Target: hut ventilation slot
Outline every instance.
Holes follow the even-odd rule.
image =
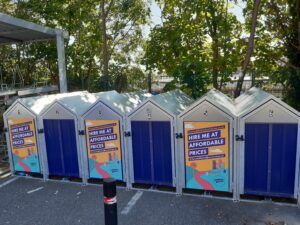
[[[147,109],[147,116],[149,120],[152,118],[151,110],[149,109]]]

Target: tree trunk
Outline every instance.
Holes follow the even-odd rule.
[[[218,80],[219,70],[218,66],[219,62],[219,51],[218,47],[219,43],[217,35],[215,30],[214,34],[215,33],[212,37],[213,39],[213,47],[212,45],[213,53],[213,60],[212,75],[213,87],[217,89],[219,89]]]
[[[93,60],[92,57],[89,61],[87,73],[88,80],[87,83],[87,89],[90,93],[91,89],[91,82],[92,74],[91,76],[92,64]]]
[[[108,90],[109,88],[109,70],[108,72],[109,64],[109,56],[108,49],[107,36],[106,19],[105,4],[105,0],[101,0],[100,9],[101,11],[100,15],[101,19],[102,35],[102,46],[103,60],[102,65],[103,63],[103,68],[102,72],[104,83],[104,90]]]
[[[152,93],[152,71],[151,68],[148,74],[148,80],[147,78],[148,82],[148,92],[151,93]]]
[[[258,13],[261,0],[255,0],[252,14],[251,27],[249,39],[247,47],[247,50],[245,58],[242,69],[242,74],[237,83],[237,84],[234,95],[235,98],[239,96],[241,94],[243,83],[247,70],[254,48],[254,43],[255,33],[257,22]]]
[[[298,41],[298,46],[300,46],[300,0],[297,0],[296,2],[297,18],[297,23],[298,27],[297,31]],[[300,65],[299,59],[300,57],[300,51],[298,47],[297,50],[297,55],[296,66],[299,67]],[[293,63],[295,63],[294,61]]]
[[[224,57],[222,65],[222,72],[223,70],[219,84],[219,89],[217,90],[222,90],[224,83],[224,79],[227,78],[227,64],[228,50],[227,46],[228,36],[228,30],[229,30],[227,26],[228,24],[228,16],[229,0],[226,0],[225,15],[225,24],[226,28],[225,32],[225,36],[223,44]]]

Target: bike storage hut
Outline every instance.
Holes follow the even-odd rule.
[[[126,182],[126,167],[125,163],[126,153],[124,147],[124,126],[126,113],[128,113],[136,107],[140,101],[138,93],[124,94],[120,94],[115,91],[110,91],[108,92],[102,92],[93,94],[97,100],[85,111],[81,118],[81,140],[83,152],[84,169],[85,180],[94,179],[100,179],[112,177],[119,181],[123,181]]]
[[[237,163],[239,179],[239,192],[240,194],[270,197],[281,197],[298,199],[299,204],[299,143],[300,138],[299,129],[299,112],[272,95],[257,88],[253,87],[235,100],[238,117],[238,129],[239,135],[237,143],[238,154]]]
[[[188,106],[192,103],[193,100],[180,91],[176,90],[151,97],[142,102],[140,105],[127,115],[127,138],[126,138],[129,156],[128,164],[129,168],[129,177],[130,177],[128,185],[130,187],[134,184],[140,184],[176,187],[175,155],[176,147],[174,142],[176,122],[176,116]]]
[[[78,120],[85,110],[96,100],[94,96],[86,92],[76,92],[72,93],[60,94],[55,101],[40,113],[42,114],[39,116],[40,132],[43,137],[41,137],[41,146],[44,150],[45,156],[47,160],[47,166],[45,166],[45,176],[48,177],[77,178],[83,178],[83,166],[81,158],[80,145],[78,135],[79,130],[78,127]]]
[[[196,101],[181,113],[178,117],[178,122],[177,127],[178,131],[177,138],[177,144],[181,150],[178,153],[178,187],[181,192],[183,188],[188,190],[194,189],[212,192],[233,192],[234,187],[233,170],[233,154],[234,150],[233,139],[233,130],[236,120],[233,102],[230,98],[216,89],[212,89],[207,93]]]
[[[47,107],[54,99],[54,98],[46,95],[45,96],[24,98],[21,98],[15,101],[6,111],[3,115],[4,122],[5,126],[7,145],[9,154],[10,166],[10,170],[15,174],[19,173],[34,174],[42,174],[44,166],[43,165],[43,157],[40,149],[37,118],[43,108]]]

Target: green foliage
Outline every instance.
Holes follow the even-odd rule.
[[[209,74],[206,70],[207,66],[206,68],[205,62],[202,62],[198,60],[193,61],[189,60],[185,60],[178,66],[176,68],[173,74],[174,80],[178,84],[179,84],[181,89],[195,99],[201,96],[206,93],[207,89],[207,87],[210,83],[210,78]]]
[[[237,0],[203,0],[199,1],[181,0],[156,0],[162,10],[162,24],[153,27],[147,40],[143,36],[143,26],[148,24],[150,15],[150,0],[53,0],[49,1],[31,0],[0,0],[0,6],[1,12],[51,27],[62,28],[69,32],[70,37],[66,42],[67,75],[69,90],[82,90],[86,89],[92,92],[101,91],[106,84],[106,80],[103,76],[104,60],[104,41],[103,34],[106,33],[107,41],[108,72],[109,76],[108,82],[109,89],[115,89],[121,92],[138,90],[147,88],[147,74],[150,70],[160,75],[169,75],[175,79],[164,87],[164,91],[180,88],[187,93],[195,98],[200,96],[211,86],[221,90],[233,74],[239,70],[245,57],[247,38],[250,30],[253,1],[244,1],[246,5],[244,12],[245,24],[240,23],[230,9]],[[260,83],[264,87],[268,87],[272,84],[282,84],[285,91],[285,99],[290,104],[300,110],[300,88],[300,32],[299,28],[300,18],[300,1],[284,0],[277,0],[273,1],[261,0],[261,4],[255,37],[255,45],[252,59],[249,66],[249,73],[255,73],[257,78],[268,76],[270,80],[268,84]],[[17,67],[23,75],[27,86],[39,81],[57,84],[58,80],[57,55],[55,42],[51,41],[45,42],[19,44],[11,46],[0,46],[0,65],[3,76],[2,82],[12,84],[12,75]],[[104,3],[106,28],[102,26],[103,17],[100,10],[100,3]],[[142,68],[140,64],[145,65],[146,71]]]
[[[147,78],[145,74],[142,69],[136,66],[120,66],[116,64],[111,64],[110,69],[109,74],[110,72],[109,87],[111,89],[113,89],[119,92],[130,92],[139,90],[143,90],[147,88]],[[97,79],[97,86],[99,87],[103,87],[105,81],[103,80],[103,76],[102,76]],[[99,91],[104,91],[104,89],[98,88]]]
[[[242,43],[238,40],[242,32],[242,27],[234,15],[228,10],[229,6],[226,1],[222,0],[214,1],[205,0],[201,1],[191,1],[185,0],[181,1],[165,0],[159,2],[162,8],[163,24],[155,27],[151,31],[150,37],[146,44],[145,49],[144,61],[148,69],[157,69],[160,73],[175,77],[176,78],[172,85],[177,81],[180,83],[183,82],[192,89],[190,79],[194,84],[198,85],[196,89],[202,85],[207,85],[198,91],[193,92],[195,97],[203,91],[209,84],[208,80],[213,83],[216,88],[221,89],[240,65],[241,58],[240,54]],[[205,73],[199,71],[195,74],[191,73],[190,76],[194,78],[188,78],[189,65],[193,65],[198,69],[200,65]],[[178,79],[178,74],[185,74],[183,79]],[[207,80],[207,74],[211,74],[209,78]],[[185,86],[179,85],[183,88]]]
[[[300,96],[299,86],[300,82],[300,50],[299,45],[300,35],[298,27],[300,20],[300,10],[299,1],[282,0],[272,1],[262,0],[258,21],[255,43],[255,50],[253,56],[254,59],[251,66],[252,70],[256,70],[257,77],[268,76],[273,84],[279,84],[283,86],[284,90],[284,99],[291,105],[300,111],[300,105],[298,100]],[[252,1],[247,1],[247,6],[244,12],[246,17],[246,28],[249,29],[249,20],[252,7]]]
[[[65,29],[69,34],[70,38],[66,42],[67,77],[69,90],[82,90],[97,91],[101,90],[102,69],[103,65],[102,42],[102,37],[101,20],[99,8],[99,1],[91,0],[87,1],[83,0],[53,0],[49,1],[31,0],[21,0],[15,1],[3,0],[0,4],[1,8],[7,7],[6,13],[24,19],[46,26]],[[124,0],[120,1],[110,0],[105,0],[105,6],[107,10],[107,28],[109,59],[110,60],[109,69],[113,71],[115,65],[119,67],[129,67],[139,59],[139,50],[142,43],[142,26],[148,22],[149,16],[149,5],[147,0]],[[36,79],[42,80],[46,79],[45,70],[51,83],[57,83],[58,79],[57,58],[56,46],[54,41],[20,45],[19,44],[17,49],[10,47],[6,47],[0,50],[1,64],[5,68],[13,68],[18,64],[28,84],[32,84]],[[110,88],[114,90],[116,82],[112,81]],[[114,77],[121,77],[122,74],[117,75],[113,74],[110,80]],[[11,74],[11,71],[4,71],[4,74]],[[139,74],[143,77],[145,74]]]

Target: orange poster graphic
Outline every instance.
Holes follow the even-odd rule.
[[[122,180],[122,169],[120,131],[120,125],[118,120],[85,120],[86,128],[86,133],[88,154],[89,164],[89,172],[91,178],[106,178],[111,177],[117,180]]]
[[[229,140],[228,136],[229,132],[228,127],[228,123],[224,122],[184,122],[185,142],[186,180],[186,187],[189,188],[216,191],[229,191],[229,170],[228,172],[229,164]]]
[[[15,171],[30,172],[36,173],[40,173],[40,167],[39,163],[37,143],[36,136],[36,131],[34,121],[34,119],[30,118],[15,119],[11,118],[8,120],[9,134],[11,146],[13,162]]]

